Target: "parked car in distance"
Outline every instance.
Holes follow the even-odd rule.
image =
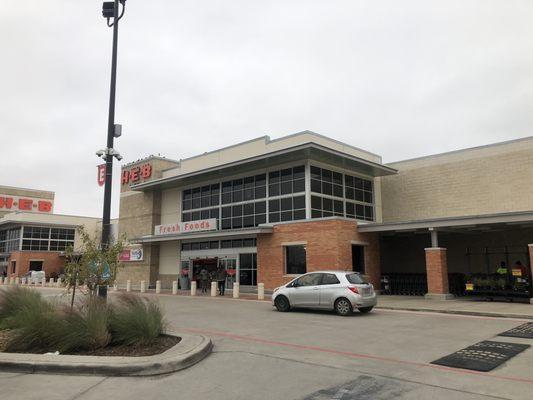
[[[356,272],[346,271],[316,271],[304,274],[294,279],[285,285],[274,289],[272,297],[272,304],[278,311],[285,312],[293,308],[307,308],[333,310],[343,316],[350,315],[356,309],[363,313],[369,313],[377,303],[377,297],[372,284],[368,283],[363,275]]]

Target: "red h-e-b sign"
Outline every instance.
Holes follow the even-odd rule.
[[[22,211],[36,211],[46,213],[51,213],[53,208],[53,202],[46,200],[36,200],[28,198],[5,196],[0,196],[0,209],[8,209],[6,210],[16,209]]]
[[[103,186],[105,184],[106,174],[106,164],[102,164],[97,166],[98,170],[98,174],[97,178],[98,184],[99,186]]]
[[[152,168],[151,164],[145,164],[142,166],[135,167],[129,170],[123,170],[121,177],[121,184],[138,183],[141,179],[147,179],[151,177],[152,173]]]

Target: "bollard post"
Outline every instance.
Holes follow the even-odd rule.
[[[15,285],[18,285],[16,286],[20,285],[20,279],[17,275],[17,277],[15,277]]]
[[[195,281],[191,281],[191,294],[189,295],[194,296],[196,296],[197,286],[197,282]]]
[[[113,285],[113,289],[114,291],[118,291],[118,286],[116,282],[116,280]]]
[[[233,298],[239,298],[240,293],[239,292],[239,283],[235,282],[233,285]]]
[[[54,278],[50,278],[49,281],[49,285],[51,288],[54,284]]]
[[[258,300],[264,300],[265,296],[264,289],[264,283],[259,283],[258,286]]]
[[[24,276],[21,280],[21,285],[24,286],[26,285],[26,279]]]
[[[126,292],[131,292],[131,280],[127,280],[126,285]]]
[[[211,283],[211,297],[216,297],[217,295],[217,283],[218,282],[214,281],[212,282]]]
[[[172,284],[172,294],[175,295],[177,294],[178,290],[178,283],[177,281],[173,281]]]
[[[61,286],[61,282],[62,282],[61,278],[58,278],[56,283],[56,287],[60,287]]]
[[[161,282],[162,281],[158,280],[156,282],[156,294],[160,294],[161,292]]]
[[[0,277],[0,285],[3,285],[4,283],[4,278],[2,277]]]
[[[146,291],[146,283],[143,279],[140,283],[140,291],[141,293],[145,293]]]
[[[46,279],[47,278],[43,277],[41,282],[41,286],[44,287],[46,287]]]
[[[12,276],[11,275],[9,282],[10,285],[12,285],[16,284],[16,279]]]

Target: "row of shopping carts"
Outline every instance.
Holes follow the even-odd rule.
[[[382,276],[381,281],[382,294],[395,295],[399,295],[422,296],[428,292],[427,275],[418,273],[394,273],[392,274],[387,274]],[[457,296],[465,296],[465,274],[453,274],[449,274],[449,292]]]

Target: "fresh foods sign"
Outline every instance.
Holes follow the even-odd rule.
[[[0,194],[0,211],[23,211],[43,213],[53,213],[53,201],[43,199],[22,197],[16,196],[4,195]]]
[[[217,229],[217,221],[215,217],[211,219],[200,220],[188,222],[181,222],[173,224],[159,225],[155,226],[155,235],[165,235],[170,234],[189,233],[203,231],[209,231]]]

